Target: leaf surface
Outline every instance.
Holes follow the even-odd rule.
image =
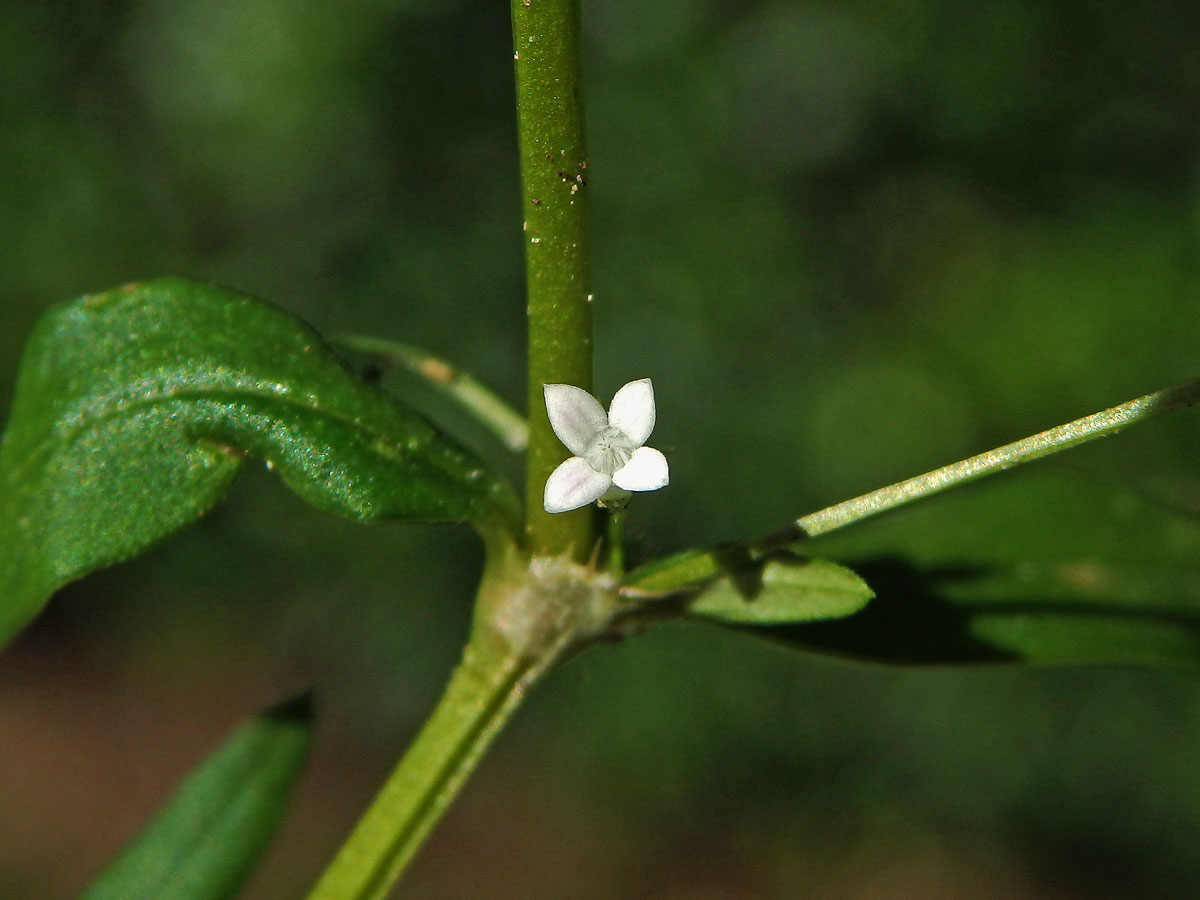
[[[754,625],[770,625],[836,619],[858,612],[872,599],[872,591],[858,575],[843,566],[824,560],[812,560],[794,556],[777,554],[755,569],[735,575],[723,576],[701,591],[686,606],[689,615],[735,624]]]
[[[685,615],[735,625],[775,625],[834,619],[853,614],[863,608],[874,596],[866,583],[850,569],[827,560],[809,559],[784,549],[762,557],[755,557],[750,549],[736,544],[704,550],[686,551],[631,573],[622,592],[628,598],[673,598]]]
[[[300,497],[320,509],[362,522],[401,518],[497,524],[516,521],[517,501],[509,486],[417,415],[347,371],[308,326],[272,305],[213,286],[172,279],[138,284],[72,301],[50,311],[35,329],[22,360],[13,407],[0,450],[0,647],[41,608],[54,590],[92,570],[128,558],[199,518],[225,494],[247,453],[265,460]]]

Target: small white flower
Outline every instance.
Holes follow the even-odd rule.
[[[655,425],[655,405],[651,380],[646,378],[627,383],[614,396],[608,412],[585,390],[566,384],[545,384],[544,391],[547,413],[555,434],[574,455],[558,466],[548,478],[544,493],[544,507],[547,512],[556,513],[572,510],[602,499],[629,496],[626,492],[658,490],[669,482],[668,464],[662,453],[644,445]]]

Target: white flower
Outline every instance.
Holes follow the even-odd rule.
[[[668,464],[662,453],[644,445],[655,425],[655,405],[651,380],[647,378],[627,383],[615,394],[607,414],[595,398],[580,388],[565,384],[545,384],[544,391],[547,413],[555,434],[574,455],[558,466],[548,478],[544,493],[544,507],[547,512],[556,513],[572,510],[609,496],[629,496],[624,492],[657,490],[667,485],[669,480]]]

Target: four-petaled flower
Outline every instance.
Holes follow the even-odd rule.
[[[547,413],[555,434],[574,455],[558,466],[547,480],[544,493],[544,507],[547,512],[559,513],[585,506],[594,501],[629,497],[627,492],[657,490],[667,485],[669,478],[668,464],[662,453],[644,445],[655,425],[655,405],[651,380],[647,378],[627,383],[615,394],[607,414],[597,400],[580,388],[565,384],[545,384],[544,391]]]

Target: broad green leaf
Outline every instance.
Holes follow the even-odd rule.
[[[517,500],[509,487],[418,415],[403,408],[344,368],[309,327],[274,306],[214,286],[164,279],[85,297],[51,310],[36,327],[22,360],[12,412],[0,450],[0,646],[36,613],[55,589],[87,572],[127,558],[200,517],[224,495],[247,454],[264,459],[298,495],[320,509],[363,522],[396,518],[469,521],[489,527],[516,520]]]
[[[311,704],[307,696],[272,709],[235,732],[221,748],[190,774],[160,812],[90,886],[81,900],[221,900],[232,896],[249,873],[276,830],[309,746],[312,722]]]
[[[856,613],[871,600],[872,592],[865,582],[849,569],[825,560],[809,559],[784,550],[756,559],[746,547],[732,545],[682,553],[632,572],[622,591],[627,598],[675,597],[682,611],[696,617],[743,625],[776,625],[838,618]]]
[[[960,663],[998,661],[1105,663],[1114,662],[1200,664],[1200,521],[1196,516],[1122,489],[1079,476],[1043,471],[973,487],[919,504],[837,534],[798,545],[847,562],[867,580],[877,598],[859,614],[834,622],[757,631],[804,648],[882,661]]]

